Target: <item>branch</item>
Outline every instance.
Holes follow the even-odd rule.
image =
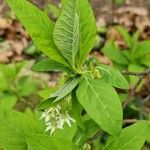
[[[123,108],[126,108],[128,104],[132,101],[132,97],[134,96],[136,91],[141,83],[143,79],[142,77],[139,77],[139,79],[133,88],[130,89],[129,94],[127,98],[123,104]]]
[[[121,73],[124,75],[129,75],[138,76],[139,78],[139,80],[137,82],[134,87],[133,87],[129,90],[129,94],[123,105],[123,108],[126,108],[128,104],[132,101],[132,97],[135,96],[136,91],[141,83],[144,77],[150,74],[150,69],[148,69],[142,72],[136,73],[138,72],[133,72],[125,71]]]
[[[122,74],[125,75],[140,76],[138,77],[142,76],[143,77],[148,75],[149,73],[150,75],[150,69],[148,69],[143,72],[135,72],[123,71]]]
[[[123,124],[130,124],[135,123],[139,121],[138,119],[124,119],[123,122]]]

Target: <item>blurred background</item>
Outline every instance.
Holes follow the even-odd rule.
[[[118,24],[124,26],[131,34],[138,30],[140,31],[140,40],[150,40],[150,0],[89,0],[92,6],[96,17],[97,23],[98,32],[102,35],[100,42],[96,44],[103,44],[108,36],[114,36],[119,43],[119,44],[123,44],[123,41],[112,28],[113,25]],[[30,38],[22,26],[17,20],[14,14],[9,9],[6,4],[6,0],[0,0],[0,40],[1,44],[0,51],[0,63],[8,63],[13,60],[14,61],[21,61],[25,57],[34,57],[34,53],[39,56],[40,51],[33,49]],[[54,20],[58,17],[59,13],[59,0],[29,0],[32,2],[43,10],[47,11],[49,13],[50,17],[54,19]],[[30,50],[30,46],[32,47]]]

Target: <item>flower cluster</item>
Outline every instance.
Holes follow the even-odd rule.
[[[58,129],[63,129],[64,123],[65,123],[69,124],[67,125],[71,127],[71,122],[75,122],[76,121],[72,118],[70,116],[68,113],[68,111],[63,109],[64,108],[60,105],[55,106],[57,107],[51,107],[45,110],[42,114],[41,119],[43,119],[44,117],[45,121],[45,125],[47,126],[45,132],[46,130],[46,132],[50,130],[50,135],[52,135],[55,130]]]

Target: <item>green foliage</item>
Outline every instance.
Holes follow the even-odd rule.
[[[135,56],[136,58],[144,56],[149,55],[150,58],[150,41],[146,40],[148,41],[145,40],[145,41],[139,43],[139,46]]]
[[[13,108],[13,105],[14,107],[17,101],[17,97],[14,95],[6,95],[2,97],[1,96],[0,109],[9,109]]]
[[[114,0],[115,3],[121,5],[119,4],[123,4],[125,0]]]
[[[131,63],[130,65],[129,63],[128,70],[128,71],[137,72],[142,72],[145,68],[144,67],[139,65],[135,63]],[[130,76],[129,79],[130,79],[130,83],[133,84],[138,80],[138,77],[134,76]]]
[[[60,10],[56,5],[52,4],[48,4],[50,5],[46,6],[45,11],[46,13],[50,13],[54,19],[59,17],[60,13]]]
[[[68,140],[68,141],[72,141],[73,137],[74,137],[77,127],[76,123],[75,123],[70,127],[66,125],[64,127],[62,131],[62,129],[58,129],[57,132],[56,130],[52,136],[53,137],[57,137]]]
[[[71,69],[69,67],[62,64],[56,61],[49,59],[45,59],[43,60],[42,60],[36,63],[32,66],[32,70],[35,71],[39,72],[43,72],[56,71],[54,72],[60,71],[65,72],[70,74],[73,73]]]
[[[15,13],[18,18],[22,23],[38,48],[49,57],[33,65],[32,69],[35,71],[45,72],[56,71],[65,72],[64,78],[60,79],[60,84],[56,86],[53,90],[45,90],[38,93],[44,100],[40,102],[37,108],[42,111],[41,119],[39,122],[39,111],[36,110],[33,115],[28,109],[25,114],[12,111],[1,111],[0,118],[0,143],[5,149],[16,150],[26,149],[35,150],[46,150],[50,149],[63,150],[76,150],[80,148],[84,148],[84,144],[99,131],[101,131],[100,138],[110,137],[106,143],[104,149],[114,150],[118,149],[133,149],[133,144],[135,149],[140,149],[144,142],[148,137],[147,133],[148,125],[146,121],[141,122],[122,129],[123,121],[123,111],[119,97],[114,87],[125,90],[129,88],[128,83],[121,73],[117,70],[101,64],[95,59],[86,59],[89,53],[93,47],[96,36],[96,32],[95,19],[91,8],[89,4],[88,0],[62,0],[62,7],[58,18],[55,23],[50,20],[46,13],[43,12],[26,0],[7,0],[9,5]],[[149,42],[144,42],[138,43],[139,32],[135,33],[132,38],[123,28],[118,27],[117,30],[121,33],[129,47],[129,51],[122,51],[110,40],[103,49],[104,53],[113,60],[114,63],[123,68],[131,68],[134,66],[128,66],[135,64],[141,67],[147,62],[141,59],[144,55],[148,56],[149,54],[148,48]],[[28,77],[24,76],[19,78],[15,84],[15,89],[19,96],[20,97],[26,97],[36,90],[36,87],[34,83],[28,81]],[[10,82],[14,81],[21,67],[17,67],[17,71],[5,69],[6,75],[10,80]],[[2,103],[6,107],[1,109],[11,108],[14,103],[15,99],[11,88],[9,88],[13,101],[7,105]],[[6,82],[1,82],[7,90],[8,86]],[[140,49],[144,49],[142,53],[140,52],[136,53],[138,48]],[[45,125],[47,133],[43,132],[43,125]],[[0,86],[3,90],[4,92],[3,86]],[[92,142],[93,146],[96,142]],[[100,139],[97,140],[97,144],[100,140]]]
[[[71,99],[72,97],[72,111],[71,112],[73,116],[76,121],[77,125],[83,130],[85,129],[84,122],[83,124],[83,119],[81,115],[82,111],[82,107],[78,101],[76,94],[76,90],[73,90],[71,97],[72,95]]]
[[[19,96],[23,97],[24,96],[28,96],[32,94],[33,93],[38,90],[38,88],[37,83],[36,83],[32,81],[30,81],[28,76],[23,76],[23,78],[22,76],[18,82],[17,87],[17,88],[19,95]]]
[[[119,136],[110,137],[110,138],[105,148],[103,149],[106,150],[130,150],[134,149],[135,150],[139,150],[141,149],[143,145],[146,140],[147,136],[146,138],[147,133],[149,130],[149,125],[147,121],[140,121],[128,127],[124,128],[121,132]]]
[[[31,42],[24,51],[25,51],[25,54],[33,56],[36,55],[40,55],[41,53],[41,51],[35,46],[36,45]]]
[[[106,82],[111,85],[117,88],[126,89],[128,89],[129,88],[128,83],[121,73],[117,70],[112,68],[105,65],[101,65],[96,68],[100,71],[100,73],[101,75]]]
[[[130,48],[132,48],[133,41],[132,37],[131,37],[126,29],[120,26],[117,26],[116,28],[117,30],[121,35],[129,47]],[[138,40],[138,39],[137,38],[137,40]],[[135,40],[135,42],[136,42],[136,41]]]
[[[121,52],[117,46],[114,45],[116,44],[112,41],[108,41],[105,46],[105,48],[104,46],[102,50],[103,52],[106,56],[107,56],[113,61],[121,65],[127,65],[129,62],[127,58],[122,54],[124,53],[121,53]]]
[[[67,64],[65,60],[60,54],[54,43],[52,36],[54,28],[54,25],[52,21],[50,21],[50,20],[46,14],[36,7],[30,3],[26,0],[9,0],[7,1],[9,5],[15,13],[26,29],[30,35],[32,39],[39,49],[48,56],[53,59],[61,63]]]
[[[78,53],[78,56],[76,60],[79,64],[77,65],[83,64],[85,61],[89,53],[93,47],[96,37],[96,27],[95,18],[92,10],[88,1],[89,0],[76,0],[77,6],[76,5],[77,9],[77,10],[79,17],[80,34],[80,45]]]
[[[77,15],[76,6],[75,0],[70,0],[72,1],[67,1],[63,6],[61,14],[57,21],[55,25],[54,34],[53,32],[54,38],[54,40],[56,45],[62,54],[69,62],[72,66],[73,68],[75,65],[75,59],[79,46],[79,16]]]
[[[51,97],[54,98],[52,97],[56,97],[55,102],[56,102],[62,99],[66,96],[78,85],[80,78],[78,77],[74,77],[76,78],[70,79],[59,89],[53,94],[52,95]]]
[[[83,107],[87,112],[90,117],[98,124],[99,124],[101,128],[111,134],[116,134],[121,130],[122,122],[122,110],[120,101],[118,96],[114,89],[108,84],[106,83],[101,79],[94,80],[87,76],[83,76],[83,78],[80,82],[79,87],[77,91],[77,96],[79,101]]]
[[[114,41],[108,41],[104,47],[103,46],[102,52],[112,60],[115,67],[120,70],[126,70],[134,72],[139,72],[142,70],[142,71],[147,68],[150,67],[149,65],[150,63],[150,41],[146,40],[141,42],[139,41],[138,41],[140,33],[139,31],[135,32],[132,37],[127,31],[127,30],[120,26],[117,26],[116,29],[121,35],[126,43],[128,47],[127,49],[123,50],[122,50],[115,45]],[[130,82],[131,84],[135,83],[136,80],[130,78]],[[134,68],[136,67],[130,67],[132,66],[137,66],[135,70]],[[143,69],[141,69],[142,67]],[[131,69],[132,68],[134,69]]]
[[[103,131],[102,130],[99,126],[99,125],[94,122],[93,120],[89,119],[90,120],[86,120],[84,121],[85,127],[85,128],[83,131],[82,129],[78,127],[78,128],[75,135],[73,140],[74,142],[75,143],[80,146],[86,142],[89,138],[90,137],[94,136],[95,133],[99,131]]]
[[[5,149],[12,150],[23,150],[27,148],[26,137],[28,134],[32,134],[41,133],[44,131],[40,131],[39,128],[38,124],[31,118],[22,113],[17,112],[13,111],[1,111],[0,114],[0,142]],[[7,141],[5,138],[3,137],[7,137]]]
[[[53,103],[53,101],[56,99],[54,98],[48,98],[48,99],[41,101],[39,105],[38,104],[38,109],[41,110],[43,110],[53,106],[56,106],[57,103]]]
[[[78,148],[72,143],[59,137],[50,137],[43,133],[45,132],[39,128],[39,123],[30,117],[22,113],[17,112],[13,111],[1,111],[0,116],[0,128],[1,126],[0,133],[0,142],[4,148],[8,149],[9,150],[23,150],[29,148],[35,150],[40,149],[38,150],[46,149],[48,150],[49,148],[50,147],[58,150],[63,148],[64,149],[66,148],[72,150],[77,150]],[[7,137],[7,140],[4,139],[4,137]]]
[[[19,62],[21,63],[7,64],[0,65],[0,80],[2,84],[0,87],[0,107],[3,109],[10,109],[14,107],[16,103],[21,101],[28,97],[29,97],[38,90],[38,86],[37,82],[29,80],[29,76],[24,75],[20,75],[22,70],[26,63],[24,62]]]
[[[60,150],[78,150],[77,146],[76,146],[72,143],[66,140],[60,138],[50,137],[46,135],[34,134],[27,137],[27,143],[29,143],[29,148],[31,148],[33,150],[47,150],[51,149]]]

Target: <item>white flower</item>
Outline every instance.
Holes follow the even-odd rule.
[[[64,117],[63,115],[62,119],[64,123],[66,122],[71,128],[71,121],[74,122],[75,122],[75,120],[69,116],[68,112],[66,110]]]
[[[52,135],[55,130],[58,129],[63,129],[64,124],[67,123],[70,128],[71,126],[71,122],[75,122],[75,120],[74,119],[69,116],[71,115],[69,115],[67,110],[63,110],[62,106],[58,105],[55,107],[50,107],[50,108],[45,110],[42,114],[41,118],[39,119],[43,119],[44,117],[46,128],[45,132],[49,131],[50,129],[50,135]]]
[[[47,127],[45,131],[46,132],[50,130],[50,135],[52,135],[56,128],[54,127],[56,126],[52,126],[51,122],[48,122],[46,125]]]

